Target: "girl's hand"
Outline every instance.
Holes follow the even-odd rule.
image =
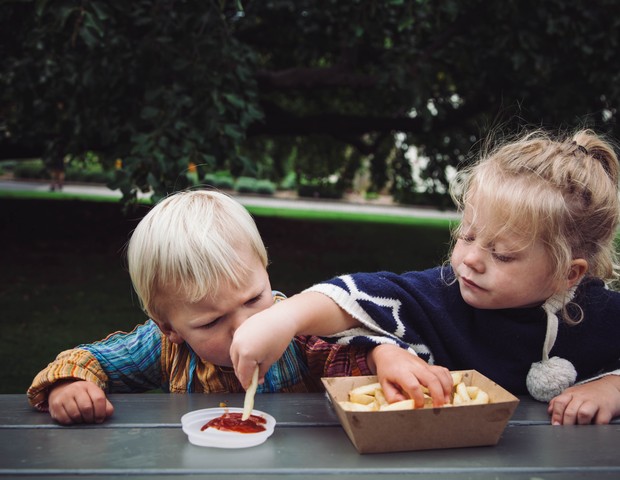
[[[376,371],[378,378],[388,402],[391,403],[409,398],[413,399],[417,409],[424,405],[424,394],[422,386],[427,387],[434,406],[439,407],[450,402],[453,384],[453,379],[448,369],[444,367],[431,365],[415,355],[395,345],[384,344],[376,347],[368,354],[368,360],[371,370]]]
[[[66,425],[82,423],[102,423],[105,419],[113,414],[114,408],[107,398],[104,391],[98,386],[92,382],[80,380],[58,382],[51,389],[49,393],[48,400],[49,411],[52,418],[61,424]]]
[[[551,416],[551,424],[556,425],[562,425],[608,424],[615,417],[620,416],[620,376],[614,375],[609,375],[590,382],[569,387],[549,402],[548,412]]]

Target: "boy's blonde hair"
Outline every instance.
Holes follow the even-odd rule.
[[[617,260],[614,242],[620,212],[618,194],[618,158],[611,144],[590,130],[581,130],[571,136],[552,138],[548,133],[537,131],[525,135],[515,141],[503,144],[482,155],[481,159],[471,167],[459,172],[451,193],[461,212],[474,200],[478,208],[485,208],[495,220],[482,234],[482,240],[492,244],[493,238],[501,234],[518,233],[520,238],[541,239],[554,263],[554,278],[566,279],[573,259],[582,258],[588,262],[588,274],[609,281],[617,279]]]
[[[179,295],[185,301],[194,302],[215,294],[222,285],[241,286],[248,273],[248,268],[239,255],[242,248],[255,253],[265,268],[268,262],[267,253],[255,223],[248,211],[234,199],[218,191],[194,190],[172,194],[153,207],[140,222],[132,235],[127,248],[127,258],[129,271],[134,288],[146,313],[152,317],[156,298],[163,293]]]

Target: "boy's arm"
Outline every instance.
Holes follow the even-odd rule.
[[[147,391],[161,387],[163,378],[162,373],[162,333],[158,326],[150,319],[145,323],[137,326],[130,332],[115,332],[109,335],[103,340],[78,347],[89,351],[97,360],[108,377],[107,391],[114,393],[131,393]]]
[[[267,370],[282,354],[296,335],[307,335],[326,336],[349,329],[357,324],[356,320],[325,295],[315,292],[304,292],[279,302],[265,310],[254,315],[244,322],[235,332],[230,352],[235,371],[243,387],[247,389],[256,365],[260,366],[259,376],[262,381]]]
[[[59,382],[74,380],[82,380],[91,382],[98,386],[102,391],[106,389],[108,380],[107,376],[93,355],[89,352],[85,350],[77,348],[61,352],[54,361],[36,375],[30,387],[28,388],[27,395],[28,400],[31,405],[41,411],[48,411],[49,407],[48,402],[48,397],[50,389]]]
[[[48,403],[50,416],[59,423],[64,425],[68,425],[78,423],[101,423],[107,418],[113,414],[114,410],[103,389],[91,382],[82,380],[56,382],[49,392]]]
[[[29,402],[39,410],[48,411],[48,392],[59,382],[75,380],[85,380],[93,383],[103,390],[113,392],[129,392],[144,391],[161,386],[161,333],[154,322],[150,321],[137,327],[131,333],[119,332],[110,335],[104,340],[62,352],[58,357],[36,376],[27,393]]]

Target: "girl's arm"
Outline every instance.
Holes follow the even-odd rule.
[[[610,374],[589,382],[576,385],[568,388],[550,401],[548,411],[553,425],[596,424],[609,424],[613,418],[620,416],[620,375]]]

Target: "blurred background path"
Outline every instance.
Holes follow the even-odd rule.
[[[363,201],[315,199],[303,199],[292,196],[269,196],[232,194],[242,205],[289,209],[316,210],[342,212],[353,212],[392,216],[427,218],[436,218],[455,219],[459,218],[457,213],[453,211],[442,211],[431,208]],[[63,193],[96,195],[119,198],[122,196],[119,190],[113,191],[103,185],[81,184],[75,184],[67,183],[63,189]],[[49,182],[29,181],[6,179],[0,179],[0,190],[27,191],[49,191]],[[148,197],[148,194],[143,194],[142,197]]]

